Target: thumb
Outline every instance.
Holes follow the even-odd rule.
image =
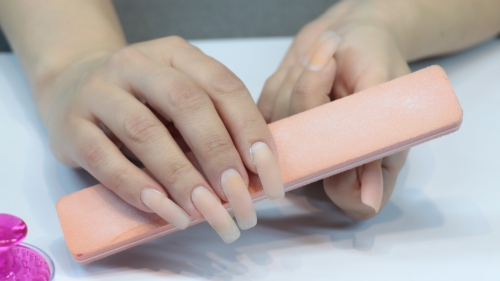
[[[379,161],[374,161],[325,179],[323,182],[325,191],[329,198],[348,216],[356,220],[366,220],[376,215],[382,206],[384,189],[383,174]]]

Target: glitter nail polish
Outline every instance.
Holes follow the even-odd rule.
[[[27,226],[23,220],[15,216],[7,214],[0,214],[0,281],[46,281],[53,280],[55,270],[53,263],[49,256],[39,249],[31,245],[25,243],[21,243],[27,234]]]

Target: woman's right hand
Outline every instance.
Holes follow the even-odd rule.
[[[180,229],[185,229],[190,221],[189,215],[199,219],[205,218],[227,244],[235,240],[240,236],[239,229],[222,205],[220,199],[230,202],[240,228],[247,229],[256,225],[256,214],[247,188],[249,179],[245,168],[259,175],[266,194],[272,199],[283,198],[284,190],[277,164],[277,152],[271,133],[245,86],[230,70],[183,39],[173,36],[132,45],[112,53],[94,53],[76,60],[57,76],[39,108],[43,120],[49,131],[51,148],[58,159],[68,166],[84,168],[126,202],[146,212],[154,212]],[[126,158],[119,149],[124,144],[147,168],[152,176],[139,168]],[[200,165],[204,175],[194,167],[185,154],[188,149],[192,151]]]

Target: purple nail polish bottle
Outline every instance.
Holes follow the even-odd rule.
[[[31,245],[24,243],[19,243],[27,236],[27,225],[18,217],[7,214],[0,214],[0,281],[46,281],[53,280],[55,270],[52,260],[41,250]]]

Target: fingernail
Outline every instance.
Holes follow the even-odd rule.
[[[256,168],[264,190],[268,197],[272,200],[276,200],[284,197],[284,187],[279,170],[277,161],[269,147],[263,142],[257,142],[251,145],[250,153],[254,164]]]
[[[221,184],[224,191],[232,208],[240,229],[245,230],[251,228],[255,226],[257,222],[257,218],[253,203],[247,187],[239,173],[234,169],[228,169],[222,174],[221,179]]]
[[[323,69],[328,63],[335,53],[339,46],[342,41],[342,39],[339,35],[332,31],[327,31],[320,36],[315,44],[309,51],[307,55],[303,61],[303,63],[309,70],[314,71],[318,71]]]
[[[193,191],[191,196],[194,204],[198,210],[219,235],[225,243],[232,243],[240,236],[240,232],[236,224],[223,206],[218,198],[204,187],[202,186],[198,186]]]
[[[152,188],[145,188],[141,193],[141,200],[144,204],[161,217],[168,222],[173,225],[180,229],[186,229],[191,221],[190,216],[181,208],[167,197],[158,191]]]
[[[380,209],[382,203],[383,193],[383,177],[382,172],[380,166],[377,161],[374,161],[363,165],[361,179],[361,199],[362,203],[374,209],[377,214]]]
[[[381,203],[381,201],[379,200],[377,200],[372,197],[362,196],[361,198],[363,204],[368,206],[374,209],[376,214],[377,213],[378,213],[380,209]],[[363,196],[363,193],[362,194]]]

